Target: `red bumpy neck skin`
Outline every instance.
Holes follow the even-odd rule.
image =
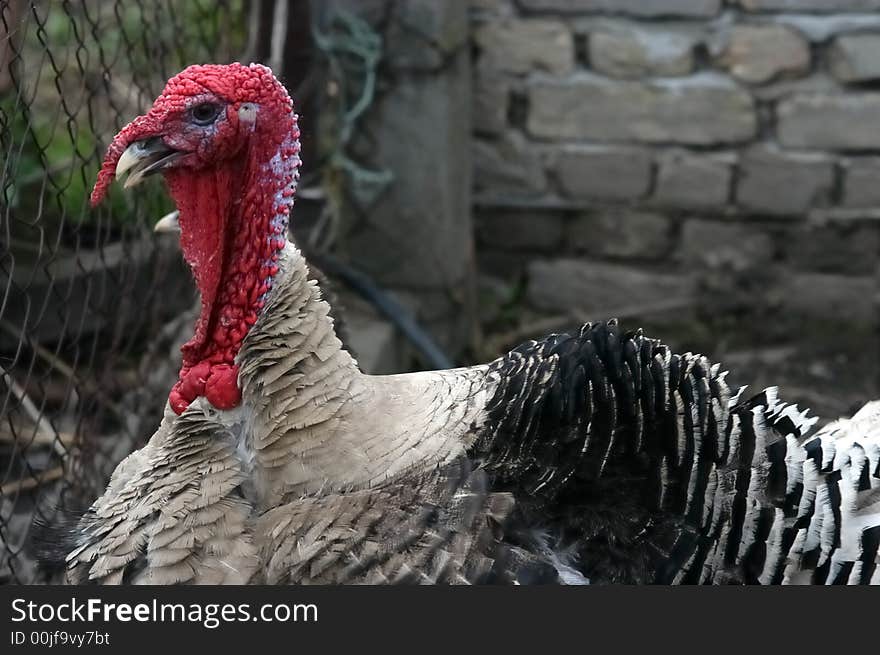
[[[172,409],[179,414],[197,397],[204,396],[217,409],[229,409],[238,405],[241,399],[235,358],[248,331],[255,323],[278,271],[278,253],[285,246],[290,209],[293,203],[299,163],[299,136],[295,116],[263,116],[259,107],[257,121],[270,120],[276,125],[289,124],[289,130],[275,138],[257,139],[239,160],[230,161],[224,166],[195,173],[180,169],[166,173],[166,180],[180,212],[181,244],[185,258],[192,270],[201,294],[202,305],[193,338],[182,347],[183,361],[178,380],[168,397]]]
[[[91,197],[93,206],[101,202],[114,178],[118,162],[130,145],[149,139],[157,139],[180,156],[165,171],[165,179],[179,210],[182,249],[201,293],[201,310],[192,339],[182,347],[183,361],[178,380],[168,397],[171,406],[179,415],[200,395],[219,409],[231,409],[241,402],[235,358],[248,331],[255,323],[278,270],[278,254],[286,243],[287,227],[300,165],[297,118],[289,95],[266,66],[236,64],[191,66],[171,79],[148,113],[136,118],[117,135],[109,147]],[[194,121],[193,108],[205,102],[221,105],[223,113],[211,122]]]

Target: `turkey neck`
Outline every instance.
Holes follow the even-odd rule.
[[[179,414],[197,397],[203,395],[217,409],[231,409],[239,404],[238,369],[235,360],[243,340],[262,312],[278,271],[278,256],[285,244],[290,211],[293,203],[299,163],[298,131],[294,125],[287,133],[276,138],[263,138],[224,165],[201,171],[169,171],[166,175],[169,189],[180,213],[181,245],[186,260],[191,268],[201,295],[201,309],[192,339],[182,347],[183,361],[178,380],[168,397],[172,409]]]
[[[486,387],[486,366],[440,371],[375,376],[362,373],[335,333],[328,303],[322,298],[317,282],[309,279],[307,264],[293,243],[288,243],[279,258],[279,273],[264,310],[245,339],[238,358],[246,426],[238,449],[251,486],[246,492],[258,508],[266,508],[307,495],[334,491],[374,488],[397,479],[414,469],[428,470],[466,451],[474,424],[480,422],[491,385]]]

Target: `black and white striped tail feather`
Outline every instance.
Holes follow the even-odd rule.
[[[800,558],[814,569],[810,578],[806,571],[792,572],[789,582],[837,584],[880,584],[880,567],[878,563],[878,545],[880,541],[880,420],[880,403],[876,402],[867,405],[851,419],[844,419],[828,425],[803,444],[803,497],[798,509],[798,547],[792,555]]]
[[[629,484],[639,484],[644,472],[620,470],[619,460],[641,453],[658,462],[659,507],[675,514],[710,514],[700,501],[706,489],[711,461],[727,450],[725,435],[729,394],[722,374],[703,357],[673,354],[668,348],[638,332],[622,334],[615,320],[604,324],[584,325],[577,336],[553,335],[540,342],[527,342],[493,364],[498,380],[497,391],[488,408],[489,420],[476,450],[483,450],[488,467],[508,483],[525,490],[529,496],[543,495],[552,505],[556,492],[603,478],[613,459],[616,474],[629,479]],[[620,501],[628,505],[635,501],[621,497]],[[566,502],[580,502],[569,495]],[[598,488],[588,494],[596,498]]]
[[[878,543],[880,539],[880,432],[879,413],[871,414],[873,402],[851,419],[838,421],[828,425],[802,444],[803,498],[798,507],[797,527],[804,535],[792,549],[792,558],[800,558],[815,568],[809,580],[804,573],[792,571],[788,581],[833,584],[880,584],[880,568],[878,564]]]
[[[742,404],[743,389],[731,402],[732,421],[745,417],[741,409],[751,405],[755,447],[751,463],[748,490],[744,497],[744,512],[731,514],[731,528],[725,536],[740,531],[734,564],[745,569],[747,581],[769,584],[880,584],[877,558],[880,532],[880,427],[874,414],[861,423],[862,431],[852,428],[860,424],[858,418],[829,425],[814,435],[808,436],[817,419],[779,400],[776,388],[771,388]],[[711,578],[710,571],[704,571],[704,578]]]
[[[638,332],[622,334],[614,321],[605,324],[584,326],[577,336],[553,335],[543,341],[524,344],[494,364],[499,381],[484,442],[490,469],[505,471],[507,480],[532,480],[527,489],[532,494],[549,493],[604,476],[612,461],[619,476],[621,459],[646,452],[656,464],[656,511],[666,517],[681,516],[686,519],[674,542],[659,546],[658,582],[792,582],[808,574],[811,582],[839,580],[845,568],[853,580],[865,581],[868,554],[875,551],[876,533],[871,527],[859,533],[862,566],[837,563],[842,558],[852,559],[840,545],[841,500],[850,496],[820,480],[832,474],[829,447],[807,436],[817,419],[780,400],[775,387],[749,397],[744,387],[732,397],[719,366],[692,354],[678,355]],[[866,486],[867,465],[877,460],[854,455],[861,486]],[[820,459],[813,470],[807,461]]]
[[[686,443],[685,459],[671,460],[665,457],[661,465],[661,511],[668,515],[680,512],[686,519],[665,562],[659,566],[656,581],[668,583],[706,582],[773,582],[777,576],[777,568],[785,542],[783,505],[789,492],[785,445],[789,439],[797,443],[816,421],[794,407],[781,402],[774,387],[746,399],[745,387],[731,398],[724,382],[724,375],[715,364],[709,370],[709,385],[712,393],[711,416],[706,420],[698,409],[706,407],[704,399],[695,404],[692,398],[686,398],[687,388],[670,396],[676,406],[678,447]],[[677,499],[666,499],[673,482],[683,486],[687,484],[683,506],[680,488]]]

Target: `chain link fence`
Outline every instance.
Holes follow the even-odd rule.
[[[157,184],[125,196],[116,190],[102,209],[88,208],[88,195],[107,143],[120,127],[150,104],[168,77],[192,62],[237,60],[247,49],[249,3],[232,0],[42,1],[0,0],[0,377],[0,583],[35,583],[47,579],[29,556],[26,542],[35,516],[50,523],[59,508],[87,505],[97,494],[118,461],[150,435],[175,371],[142,364],[163,348],[172,353],[195,298],[174,243],[155,239],[150,226],[171,207]]]
[[[133,2],[0,0],[0,286],[0,584],[51,582],[61,573],[41,570],[34,561],[32,541],[40,526],[64,523],[58,512],[81,512],[100,494],[118,462],[152,435],[177,373],[180,345],[188,338],[197,309],[195,291],[180,255],[176,237],[154,235],[152,225],[173,208],[160,183],[154,181],[124,193],[115,186],[100,208],[92,210],[87,201],[107,144],[125,123],[146,110],[171,76],[192,63],[239,61],[268,62],[297,99],[306,165],[298,187],[296,237],[310,258],[340,286],[363,298],[411,344],[421,360],[438,369],[453,365],[407,311],[366,275],[332,256],[345,197],[372,200],[394,180],[390,171],[362,166],[348,151],[359,118],[373,105],[377,67],[382,55],[382,36],[356,15],[360,7],[304,0],[138,0]],[[337,315],[337,325],[345,341],[346,327]],[[335,299],[335,290],[324,283],[325,294]]]

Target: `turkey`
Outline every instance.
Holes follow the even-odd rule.
[[[488,365],[387,376],[365,376],[337,338],[326,302],[287,230],[300,165],[297,120],[289,95],[266,66],[234,64],[191,66],[170,80],[150,111],[122,129],[110,146],[91,199],[97,205],[116,175],[130,188],[152,173],[161,173],[178,208],[181,247],[201,294],[201,310],[160,425],[148,443],[119,464],[103,495],[57,540],[71,583],[664,583],[880,583],[880,403],[869,404],[853,418],[809,435],[814,419],[781,401],[773,388],[756,394],[730,393],[719,366],[698,355],[673,353],[662,343],[611,321],[584,325],[579,332],[528,342]]]

